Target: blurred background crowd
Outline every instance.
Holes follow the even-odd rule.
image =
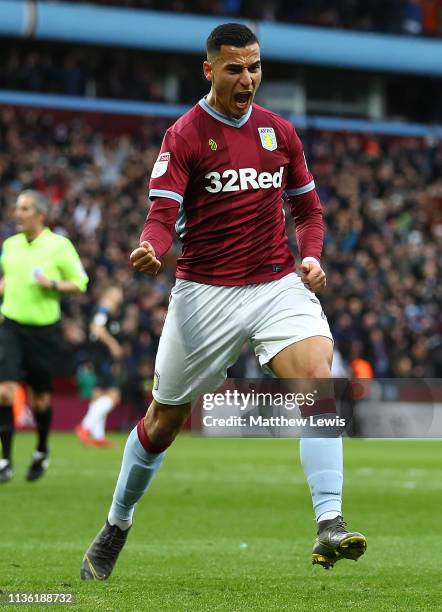
[[[73,44],[68,46],[52,41],[23,41],[19,46],[0,38],[0,90],[80,96],[87,99],[107,99],[191,105],[207,93],[207,83],[203,77],[200,55],[179,53]],[[382,114],[391,119],[424,123],[442,123],[442,89],[439,79],[413,74],[383,74],[376,77],[354,72],[346,73],[330,67],[300,65],[295,63],[287,64],[264,58],[264,80],[257,101],[265,106],[271,101],[276,105],[281,85],[305,88],[305,112],[309,114],[367,116],[368,109],[363,101],[372,94],[373,78],[378,78],[382,94]],[[260,94],[267,97],[261,101]],[[333,81],[333,89],[328,85]],[[276,107],[272,110],[282,111]]]
[[[163,11],[192,14],[203,15],[288,24],[308,25],[408,36],[407,48],[415,50],[404,65],[386,66],[376,57],[348,63],[341,57],[330,60],[330,50],[322,35],[314,39],[320,53],[312,59],[265,57],[271,40],[263,50],[264,78],[257,100],[265,106],[307,126],[321,123],[328,130],[308,129],[299,130],[323,206],[326,226],[323,264],[328,274],[328,288],[320,297],[335,339],[335,375],[367,377],[442,377],[442,280],[442,148],[440,140],[442,117],[442,89],[438,62],[421,52],[429,46],[438,53],[442,31],[442,0],[341,0],[333,2],[322,0],[261,0],[91,0],[89,4],[138,9],[130,13],[136,20],[142,9],[162,11],[165,31],[172,33],[163,51],[149,45],[148,31],[145,45],[135,48],[128,40],[117,42],[111,26],[105,41],[101,29],[92,37],[60,41],[56,18],[44,35],[34,37],[32,28],[39,28],[39,11],[28,23],[30,37],[16,38],[6,29],[0,40],[0,181],[0,243],[15,231],[13,211],[18,192],[29,187],[46,193],[54,203],[50,227],[68,236],[78,249],[91,282],[87,294],[65,300],[63,326],[66,345],[65,377],[76,382],[80,396],[89,396],[94,380],[89,357],[88,326],[103,289],[109,283],[122,287],[124,295],[119,338],[124,352],[120,372],[124,401],[144,412],[146,395],[152,384],[155,357],[180,249],[178,238],[165,258],[159,275],[153,278],[133,273],[127,258],[137,243],[148,210],[147,183],[165,131],[179,112],[167,104],[192,105],[209,90],[201,69],[202,53],[174,44],[179,22]],[[229,375],[250,378],[262,375],[252,354],[247,346]],[[358,133],[360,119],[382,131],[394,121],[396,137]],[[378,43],[393,51],[404,38],[393,36]],[[129,114],[127,101],[136,101],[144,117]],[[113,99],[115,114],[100,112],[107,97]],[[333,121],[344,117],[350,131],[338,132]],[[293,223],[287,213],[288,234],[296,254]],[[88,18],[80,10],[86,3],[79,1],[76,16],[85,24]],[[44,7],[56,9],[63,2],[50,0]],[[23,100],[36,107],[22,108]],[[406,133],[428,134],[412,138]]]
[[[328,273],[328,287],[321,299],[347,373],[357,373],[360,365],[377,377],[442,377],[442,287],[440,276],[442,249],[442,149],[439,142],[429,139],[366,136],[331,132],[301,131],[308,161],[324,206],[326,229],[323,263]],[[137,404],[152,378],[155,354],[168,302],[179,246],[178,240],[164,260],[160,274],[155,278],[134,274],[128,264],[128,254],[136,246],[148,208],[147,183],[164,131],[171,120],[133,118],[120,123],[112,116],[107,123],[99,116],[4,108],[0,110],[0,241],[14,232],[13,208],[17,194],[27,187],[48,193],[55,206],[51,226],[71,239],[78,249],[91,281],[87,294],[66,301],[63,327],[71,358],[68,370],[86,381],[88,369],[88,322],[102,286],[109,282],[123,287],[125,297],[120,338],[124,348],[123,379],[127,398]],[[252,377],[258,375],[255,359],[246,347],[232,375]],[[292,223],[287,214],[289,235],[296,252]]]
[[[288,0],[264,0],[260,2],[253,0],[92,0],[94,4],[112,5],[120,7],[202,14],[229,16],[257,20],[289,22],[309,25],[389,33],[436,36],[442,36],[442,4],[440,0],[370,0],[370,2],[361,2],[357,0],[342,0],[338,3],[327,0],[299,0],[295,2]],[[90,4],[91,0],[84,0]]]
[[[145,54],[114,49],[106,50],[94,49],[93,53],[83,47],[75,49],[66,48],[62,49],[46,44],[28,47],[25,43],[20,48],[7,46],[2,50],[2,65],[0,69],[0,88],[14,90],[65,94],[69,95],[151,101],[151,102],[176,101],[187,103],[200,96],[204,85],[202,80],[192,80],[185,66],[177,73],[176,63],[170,58],[146,62]]]

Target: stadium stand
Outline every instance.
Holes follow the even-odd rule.
[[[267,0],[259,3],[249,0],[92,0],[95,4],[152,10],[238,17],[249,19],[298,23],[326,27],[411,35],[442,36],[442,5],[440,0],[376,0],[369,3],[363,3],[356,0],[346,0],[333,5],[325,0],[303,0],[295,3],[289,0]],[[83,0],[89,4],[90,0]]]
[[[160,102],[177,101],[189,103],[202,96],[206,88],[202,79],[191,79],[189,73],[191,66],[186,66],[189,62],[180,62],[178,57],[148,57],[146,53],[115,50],[79,47],[74,49],[52,45],[44,45],[32,43],[21,45],[20,49],[5,45],[2,54],[4,60],[0,69],[0,89],[9,90],[41,92],[91,97]]]
[[[308,159],[324,205],[327,230],[324,262],[328,271],[328,289],[322,299],[338,347],[346,362],[363,358],[370,362],[375,376],[421,377],[442,376],[440,307],[442,299],[439,273],[442,248],[442,148],[436,139],[388,137],[308,130],[302,134]],[[153,280],[143,276],[135,277],[128,266],[127,254],[137,242],[147,209],[146,181],[155,160],[163,131],[171,121],[155,118],[104,117],[97,114],[75,114],[3,107],[0,113],[0,240],[13,232],[12,206],[19,191],[24,188],[36,188],[49,194],[55,205],[54,227],[68,235],[77,246],[91,280],[90,292],[69,302],[64,321],[65,335],[73,350],[76,368],[88,362],[85,351],[87,322],[100,284],[112,280],[124,288],[126,302],[122,325],[124,340],[126,381],[139,381],[133,388],[135,396],[142,383],[143,373],[151,372],[179,249],[177,242],[166,258],[161,274]],[[252,358],[245,352],[235,374],[254,373]]]
[[[24,42],[19,47],[0,40],[0,50],[3,60],[0,70],[0,91],[23,91],[79,96],[91,99],[135,100],[149,102],[192,104],[206,93],[207,86],[202,76],[199,56],[171,53],[155,53],[137,50],[115,49],[76,45],[67,47],[56,43]],[[387,117],[430,123],[442,123],[442,90],[439,79],[406,75],[385,77],[384,111]],[[347,113],[350,94],[342,81],[342,74],[308,67],[306,71],[307,108],[310,103],[310,98],[322,100],[323,114],[335,114],[333,106],[325,101],[329,94],[322,84],[333,78],[336,84],[336,94],[345,100],[347,95]],[[274,91],[273,81],[278,86],[282,81],[298,82],[298,76],[293,68],[270,62],[265,62],[266,91]],[[363,82],[359,90],[359,97],[365,91]],[[352,74],[352,82],[357,78]],[[364,74],[366,88],[367,78]]]

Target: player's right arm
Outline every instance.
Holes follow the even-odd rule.
[[[154,275],[157,274],[161,266],[161,262],[157,259],[155,251],[152,245],[147,241],[142,241],[139,246],[139,247],[132,251],[130,258],[130,262],[136,271]]]
[[[191,158],[191,152],[187,142],[176,130],[171,128],[165,134],[159,155],[152,171],[149,187],[149,196],[152,203],[141,234],[139,247],[133,250],[129,259],[135,270],[150,274],[157,274],[161,265],[160,259],[169,249],[172,243],[175,225],[188,183]]]

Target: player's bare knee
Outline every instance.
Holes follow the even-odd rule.
[[[9,405],[13,404],[16,387],[16,382],[6,382],[0,383],[0,404],[5,405]]]
[[[330,367],[326,361],[318,364],[313,364],[306,368],[304,372],[303,377],[307,379],[326,379],[331,378],[331,372]]]
[[[118,388],[113,388],[108,390],[107,395],[111,398],[114,407],[119,403],[121,399],[121,394]]]
[[[148,410],[144,419],[144,424],[147,435],[153,444],[160,446],[170,444],[174,440],[186,421],[190,413],[190,404],[178,405],[169,405],[161,404],[155,400],[153,400]]]
[[[31,399],[31,406],[34,411],[39,412],[45,412],[49,408],[50,404],[51,397],[49,393],[39,393],[33,392]]]
[[[168,418],[163,415],[156,419],[145,420],[145,428],[151,442],[157,446],[163,446],[171,444],[178,434],[184,424],[181,419],[172,419],[169,414]]]

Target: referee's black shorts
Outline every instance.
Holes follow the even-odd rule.
[[[52,380],[58,373],[63,362],[62,337],[60,323],[45,326],[25,325],[16,322],[10,319],[5,318],[0,325],[0,382],[12,381],[28,383],[35,392],[52,392]]]

